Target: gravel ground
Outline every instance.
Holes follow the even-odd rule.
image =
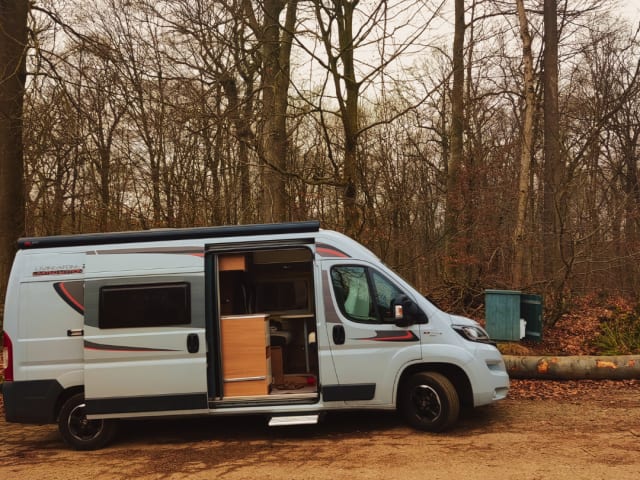
[[[261,417],[215,418],[134,422],[125,422],[113,444],[102,450],[91,452],[73,452],[63,444],[54,425],[37,426],[9,424],[0,419],[0,476],[3,480],[22,479],[170,479],[341,479],[481,479],[492,478],[522,480],[555,479],[596,479],[637,480],[640,469],[640,382],[559,382],[551,388],[547,382],[532,385],[514,383],[516,394],[504,401],[465,413],[453,431],[436,435],[417,432],[404,425],[394,413],[329,414],[321,424],[314,426],[269,428]],[[527,388],[548,393],[527,396]]]

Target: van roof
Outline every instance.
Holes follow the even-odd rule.
[[[173,240],[205,238],[222,238],[226,237],[287,234],[318,232],[320,228],[320,221],[313,220],[309,221],[243,225],[227,225],[223,226],[149,230],[68,235],[36,237],[26,237],[18,239],[18,250],[72,246],[114,244]]]

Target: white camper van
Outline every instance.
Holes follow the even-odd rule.
[[[501,355],[476,322],[442,312],[386,267],[367,249],[340,233],[319,229],[319,222],[307,222],[27,238],[20,240],[7,291],[4,322],[5,380],[2,388],[7,422],[57,423],[63,438],[71,447],[88,450],[102,447],[113,438],[118,419],[165,416],[263,414],[272,425],[315,423],[322,412],[350,409],[398,409],[414,428],[441,432],[456,422],[461,406],[486,405],[507,396],[509,381]]]

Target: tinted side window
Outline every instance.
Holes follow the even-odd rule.
[[[375,270],[360,266],[335,266],[331,271],[332,283],[338,306],[342,313],[351,320],[363,323],[395,323],[393,308],[391,304],[393,299],[402,293],[396,286]]]
[[[332,282],[338,305],[343,314],[350,319],[358,322],[373,323],[378,321],[375,315],[375,311],[370,292],[366,269],[359,266],[347,266],[345,267],[335,267],[331,270]]]
[[[190,285],[186,282],[175,283],[107,286],[100,288],[99,303],[99,327],[104,329],[115,328],[150,327],[187,324],[191,323],[190,292]]]

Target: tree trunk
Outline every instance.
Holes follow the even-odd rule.
[[[100,175],[99,200],[98,225],[98,231],[103,232],[109,230],[111,226],[109,221],[110,217],[111,203],[111,190],[110,186],[111,178],[111,145],[100,144],[98,148],[98,161],[96,162],[99,169]]]
[[[556,357],[534,356],[518,356],[507,355],[503,356],[510,378],[526,379],[573,380],[584,379],[640,379],[640,355],[600,356],[570,356]]]
[[[361,84],[356,77],[355,50],[361,39],[357,38],[358,31],[354,32],[354,14],[359,0],[334,0],[325,5],[321,2],[316,3],[316,18],[321,31],[321,37],[327,56],[327,66],[334,88],[344,135],[344,155],[341,178],[342,188],[343,231],[349,236],[358,238],[362,229],[362,211],[358,206],[358,195],[362,188],[359,181],[358,148],[359,134],[359,98]],[[334,27],[337,34],[337,46],[333,44]]]
[[[355,3],[351,2],[342,2],[341,5],[336,5],[339,29],[339,41],[344,72],[345,97],[341,104],[342,120],[345,138],[344,167],[344,188],[343,195],[344,217],[344,230],[347,235],[358,238],[361,227],[361,220],[357,205],[358,187],[358,128],[359,120],[358,116],[359,84],[356,79],[354,56],[354,39],[353,26]]]
[[[558,47],[557,0],[544,0],[544,72],[543,76],[544,98],[544,164],[543,233],[543,264],[545,281],[550,285],[551,290],[548,296],[551,300],[546,318],[553,324],[561,316],[563,299],[562,291],[566,274],[563,267],[562,249],[563,235],[562,230],[565,210],[562,180],[563,167],[561,153],[559,112],[558,103]]]
[[[243,112],[237,126],[237,133],[239,142],[238,153],[238,159],[240,175],[240,187],[241,197],[240,202],[239,223],[243,224],[250,223],[254,217],[254,213],[252,207],[250,157],[251,142],[253,141],[253,136],[251,124],[254,117],[254,91],[253,79],[245,79],[245,93],[243,101]]]
[[[262,43],[262,51],[263,69],[262,73],[263,87],[263,110],[264,122],[261,141],[263,161],[264,195],[262,199],[262,220],[268,222],[279,222],[287,219],[287,201],[285,177],[287,157],[287,140],[286,121],[290,67],[290,55],[297,11],[297,0],[288,0],[284,29],[280,27],[279,17],[286,3],[280,0],[265,0],[264,5],[264,23]]]
[[[461,182],[461,172],[463,160],[464,110],[464,42],[465,33],[464,0],[455,0],[455,25],[453,47],[453,82],[451,96],[452,107],[450,153],[447,172],[446,210],[445,215],[445,273],[449,280],[455,281],[460,280],[460,259],[456,248],[460,234],[457,224],[462,214],[464,200],[460,186]]]
[[[517,9],[523,48],[524,80],[524,93],[525,103],[522,130],[522,149],[521,153],[517,215],[514,233],[514,261],[512,279],[513,287],[520,288],[531,280],[525,277],[525,264],[530,263],[530,253],[526,235],[526,223],[531,171],[531,161],[533,152],[535,101],[534,76],[532,45],[524,4],[524,0],[516,0]]]
[[[24,235],[24,173],[22,135],[23,102],[26,73],[25,61],[27,48],[27,16],[30,3],[26,0],[1,0],[0,5],[0,305],[3,305],[7,282],[15,251],[17,238]]]

